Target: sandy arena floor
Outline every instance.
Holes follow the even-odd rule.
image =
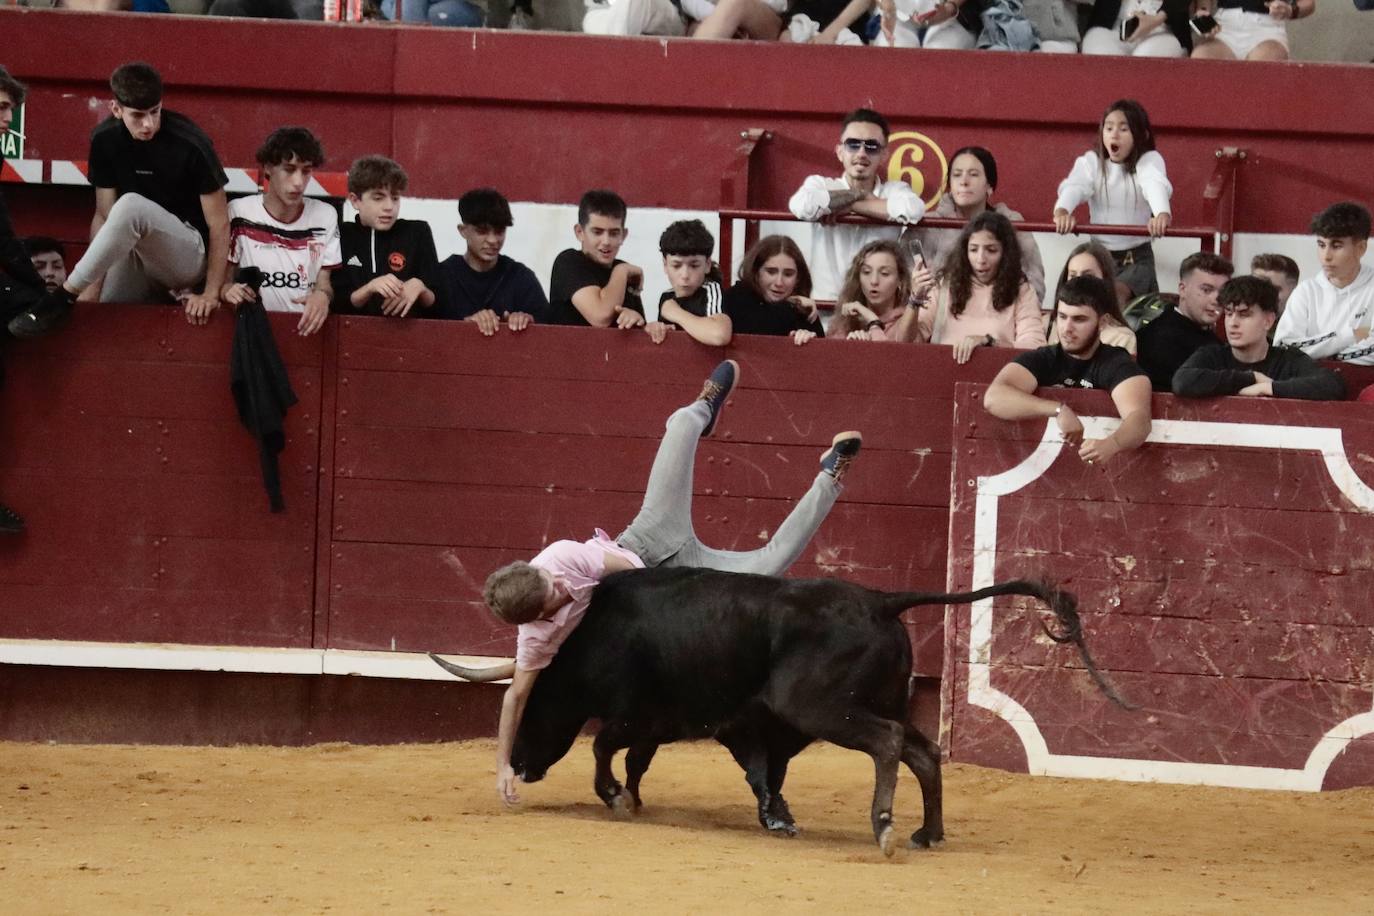
[[[1374,905],[1374,789],[1305,795],[1030,778],[961,765],[946,768],[947,841],[942,848],[882,859],[866,825],[873,771],[866,757],[828,746],[814,747],[793,762],[786,793],[803,834],[792,841],[767,835],[755,823],[751,796],[730,757],[714,743],[663,748],[644,782],[645,809],[635,823],[615,823],[592,794],[590,747],[582,743],[540,784],[525,787],[519,810],[503,810],[495,795],[490,741],[449,745],[366,747],[331,745],[306,749],[53,746],[0,743],[0,895],[6,913],[476,912],[591,911],[860,911],[980,913],[1361,913]],[[919,819],[919,789],[905,771],[898,790],[897,824],[908,835]]]

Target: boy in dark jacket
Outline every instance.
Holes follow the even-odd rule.
[[[440,265],[441,291],[439,317],[474,321],[484,335],[492,336],[504,319],[511,331],[521,331],[537,318],[543,320],[548,304],[543,290],[534,274],[528,267],[500,253],[513,220],[508,201],[494,188],[480,188],[465,193],[459,201],[460,224],[458,230],[466,245],[465,254],[451,256]]]
[[[366,156],[354,161],[348,172],[348,201],[357,212],[354,222],[341,226],[341,244],[344,267],[334,273],[334,310],[343,313],[399,317],[411,315],[415,306],[428,311],[436,302],[437,254],[428,222],[399,219],[401,198],[408,185],[408,176],[399,164],[383,156]]]

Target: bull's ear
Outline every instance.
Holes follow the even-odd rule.
[[[429,657],[444,670],[458,677],[472,682],[485,683],[509,679],[513,677],[515,672],[515,663],[511,662],[500,665],[478,668],[459,665],[442,658],[438,654],[428,653]]]

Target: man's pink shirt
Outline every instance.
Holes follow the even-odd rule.
[[[623,558],[639,569],[644,567],[643,561],[635,554],[613,541],[600,529],[595,529],[595,537],[584,542],[562,540],[552,543],[531,560],[530,564],[565,580],[571,599],[549,618],[519,625],[515,660],[518,668],[525,670],[539,670],[548,666],[562,644],[580,622],[586,611],[593,589],[605,574],[605,554],[610,553]]]

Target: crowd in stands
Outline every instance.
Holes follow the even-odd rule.
[[[602,35],[681,37],[718,40],[741,39],[907,48],[988,49],[1170,58],[1286,60],[1290,57],[1288,22],[1313,15],[1317,0],[959,0],[586,0],[582,31]],[[281,19],[347,19],[350,6],[360,18],[451,27],[481,27],[499,19],[515,30],[535,27],[533,0],[513,0],[506,16],[492,16],[486,0],[258,0],[20,0],[31,6],[59,6],[83,10],[153,12]],[[1357,9],[1374,8],[1374,0],[1353,0]]]
[[[629,216],[625,202],[611,190],[588,190],[579,204],[573,245],[557,256],[545,291],[531,270],[501,253],[513,215],[500,191],[484,187],[464,193],[457,208],[466,251],[439,262],[429,223],[400,218],[408,178],[400,164],[381,156],[362,156],[348,170],[348,200],[357,215],[343,226],[333,205],[304,196],[313,171],[325,163],[325,151],[308,128],[284,127],[271,132],[257,152],[264,192],[228,201],[225,176],[211,139],[189,118],[164,108],[161,75],[146,63],[128,63],[112,73],[110,116],[93,130],[88,166],[96,201],[90,247],[70,268],[60,242],[32,237],[22,248],[0,199],[0,317],[14,338],[44,336],[68,321],[76,301],[179,302],[191,324],[206,324],[223,306],[295,313],[299,335],[316,334],[333,313],[473,321],[485,336],[543,323],[645,331],[656,344],[679,332],[709,347],[726,345],[735,333],[787,336],[800,346],[822,336],[875,342],[946,344],[960,363],[982,346],[1023,350],[988,392],[988,410],[1007,418],[1054,415],[1069,439],[1082,434],[1068,408],[1034,393],[1047,385],[1109,390],[1124,419],[1113,441],[1083,443],[1083,458],[1099,463],[1145,439],[1150,389],[1188,396],[1219,395],[1339,398],[1343,382],[1314,357],[1374,366],[1374,269],[1361,264],[1371,230],[1369,211],[1355,203],[1334,203],[1311,223],[1323,270],[1300,282],[1296,263],[1280,255],[1258,255],[1246,277],[1221,256],[1199,252],[1183,261],[1177,294],[1160,294],[1150,239],[1105,234],[1074,248],[1048,297],[1037,242],[1013,224],[1020,214],[990,199],[999,177],[993,152],[977,146],[960,149],[950,161],[950,191],[935,212],[967,220],[961,231],[920,226],[924,203],[905,183],[880,181],[890,127],[878,112],[860,108],[843,118],[835,149],[840,175],[809,175],[789,202],[796,217],[816,223],[810,256],[784,235],[763,237],[745,253],[734,284],[727,284],[712,259],[716,239],[699,219],[674,222],[658,240],[669,289],[650,315],[641,300],[645,268],[619,259]],[[1147,114],[1138,102],[1120,99],[1107,107],[1093,142],[1060,183],[1053,216],[1058,232],[1071,233],[1084,204],[1095,225],[1140,226],[1154,239],[1169,228],[1172,190]],[[811,263],[840,267],[845,280],[828,323],[812,295]],[[0,67],[0,129],[6,128],[26,89]],[[0,506],[0,530],[20,530],[22,519]],[[883,222],[836,220],[847,213]]]

